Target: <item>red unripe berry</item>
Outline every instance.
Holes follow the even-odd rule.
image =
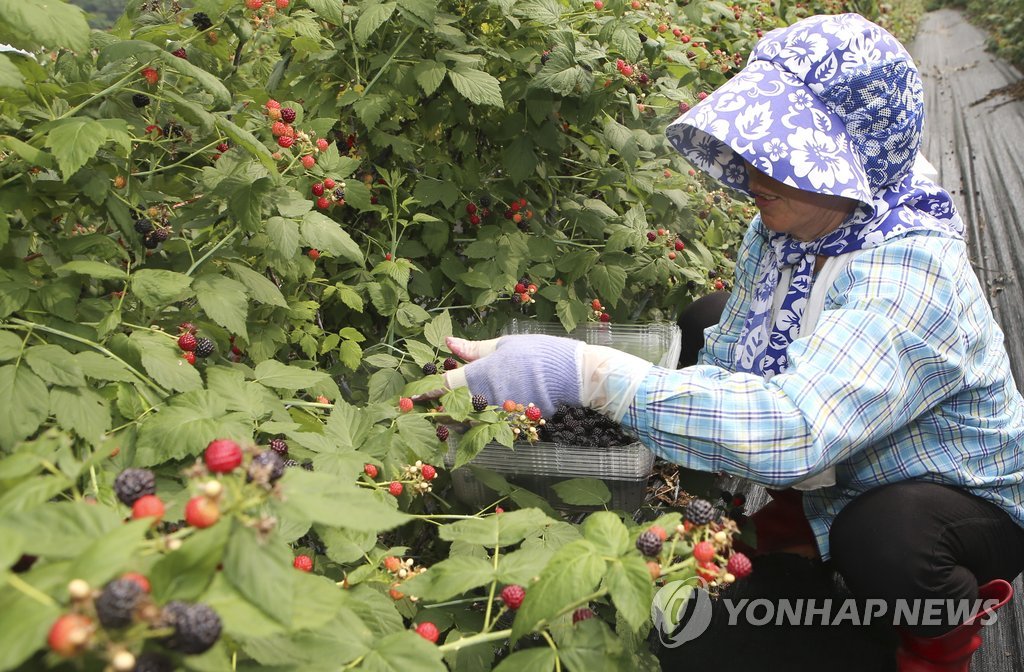
[[[293,561],[293,566],[303,572],[310,572],[313,568],[313,559],[307,555],[297,555]]]
[[[311,188],[311,192],[316,196],[321,196],[324,194],[325,186],[323,183],[318,182],[313,184]]]
[[[480,225],[481,221],[481,220],[479,216],[474,214],[469,217],[470,224],[474,226]]]
[[[670,252],[669,252],[667,256],[669,260],[673,260],[677,258],[676,252],[672,251]]]
[[[726,570],[738,579],[746,578],[752,571],[752,564],[748,557],[742,553],[738,552],[734,552],[728,560]]]
[[[495,515],[504,513],[504,511],[503,507],[497,506],[495,508]]]
[[[431,643],[436,643],[439,636],[439,630],[433,623],[427,622],[422,622],[416,628],[416,633]]]
[[[429,481],[435,479],[437,475],[436,468],[432,465],[428,464],[424,464],[421,468],[421,474],[424,479]]]
[[[659,562],[651,560],[646,562],[652,580],[660,579],[661,573],[661,566]]]
[[[287,8],[290,4],[290,0],[275,0],[275,4],[277,9],[282,10]]]
[[[328,189],[332,189],[336,186],[336,182],[332,179],[327,177],[324,181],[324,187]]]
[[[508,585],[501,592],[501,598],[505,605],[511,610],[517,610],[521,605],[525,596],[525,591],[523,587],[519,585]]]
[[[312,169],[316,163],[316,159],[311,155],[305,155],[301,158],[301,162],[304,168],[308,169]]]
[[[600,322],[605,323],[607,323],[611,321],[611,316],[607,313],[602,313],[600,317]]]
[[[375,464],[370,463],[364,464],[364,473],[372,479],[375,479],[378,475],[378,469]]]
[[[573,612],[572,620],[574,625],[579,622],[593,618],[595,615],[591,609],[586,607],[580,607]]]
[[[682,251],[685,249],[685,245],[682,240],[677,239],[674,244],[675,250],[678,251]]]
[[[698,100],[702,101],[706,99],[708,95],[706,92],[699,92],[697,96]]]
[[[473,216],[477,211],[477,205],[472,202],[466,205],[466,213]]]
[[[399,408],[401,412],[406,413],[412,410],[414,405],[412,399],[408,397],[402,397],[399,401]]]
[[[667,533],[665,529],[658,525],[654,525],[649,528],[649,531],[655,534],[660,540],[664,542],[667,538]]]
[[[593,4],[594,8],[599,11],[603,9],[604,5],[604,3],[600,0],[595,0]]]
[[[283,136],[287,135],[288,129],[287,125],[280,121],[275,121],[271,126],[271,131],[273,136],[276,137]]]
[[[638,0],[633,0],[631,3],[631,8],[635,10],[639,10],[642,6],[642,3]]]
[[[139,573],[131,572],[122,575],[120,578],[132,581],[139,585],[139,586],[146,594],[151,592],[151,586],[147,577]]]
[[[312,260],[317,261],[320,257],[320,252],[316,249],[310,249],[307,253],[308,257]]]
[[[325,139],[321,138],[316,141],[317,148],[321,151],[326,151],[329,147],[329,142]]]
[[[658,25],[657,29],[659,33],[663,33],[667,31],[668,27],[666,23],[662,23]]]
[[[394,556],[386,556],[384,559],[384,565],[386,569],[390,572],[394,573],[398,571],[402,567],[402,563],[400,559]]]
[[[279,102],[274,99],[269,99],[265,104],[266,109],[280,109],[281,106]]]
[[[385,253],[384,258],[387,261],[391,261],[392,259],[392,255],[389,251],[389,253]]]
[[[220,511],[216,501],[205,496],[197,496],[190,499],[187,503],[185,509],[185,521],[189,525],[200,529],[210,527],[218,521],[220,516]]]
[[[515,401],[509,400],[505,400],[503,404],[503,410],[507,412],[515,412],[517,405]]]
[[[204,460],[208,469],[215,473],[229,473],[241,464],[243,455],[241,447],[235,442],[229,439],[219,439],[210,442],[204,452]]]
[[[714,581],[718,576],[719,568],[715,563],[711,561],[699,562],[696,569],[696,573],[703,579],[707,581]]]
[[[527,290],[527,286],[522,283],[517,283],[515,287],[515,291],[517,294],[521,294],[526,292]]]
[[[594,299],[592,302],[592,306],[593,310],[597,311],[598,310],[602,310],[602,305],[599,299]]]
[[[279,146],[285,149],[290,148],[294,142],[293,138],[287,135],[281,135],[277,141]]]
[[[162,501],[155,495],[144,495],[134,502],[132,508],[132,519],[155,518],[154,523],[159,522],[162,518],[165,512],[165,507]]]
[[[402,483],[397,481],[392,481],[389,485],[388,489],[390,494],[395,497],[399,497],[402,493],[404,488]]]
[[[540,421],[542,414],[540,408],[535,406],[530,406],[526,408],[524,413],[529,420],[535,422]]]
[[[194,352],[183,352],[182,358],[189,364],[194,366],[196,362],[196,356]]]
[[[693,556],[698,563],[702,563],[712,561],[715,555],[715,549],[713,544],[708,541],[701,541],[693,547]]]
[[[142,70],[141,74],[146,80],[150,85],[156,85],[158,82],[160,77],[158,71],[153,68],[146,67]]]
[[[328,209],[331,205],[331,201],[326,197],[323,196],[317,199],[316,204],[317,208],[324,210]]]
[[[47,640],[50,649],[60,656],[65,657],[72,657],[84,651],[87,647],[95,629],[92,620],[81,614],[71,613],[60,616],[54,623],[49,632]]]
[[[723,290],[725,286],[722,280],[719,279],[714,281],[714,288],[719,291]]]
[[[633,66],[627,65],[622,68],[621,73],[626,77],[631,77],[634,71],[632,67]]]
[[[189,331],[188,331],[179,336],[177,343],[180,349],[184,351],[191,351],[195,350],[197,343],[195,336]]]
[[[247,8],[254,11],[258,10],[262,8],[263,4],[262,0],[246,0],[245,4]]]

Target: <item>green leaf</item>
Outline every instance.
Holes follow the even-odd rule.
[[[499,82],[496,78],[485,72],[471,68],[459,66],[452,70],[448,71],[448,76],[456,90],[464,97],[472,103],[480,105],[492,105],[500,108],[504,107]]]
[[[77,558],[98,538],[110,531],[123,525],[122,516],[111,507],[91,505],[81,502],[58,502],[44,504],[28,511],[6,514],[0,521],[0,529],[5,537],[7,528],[17,531],[31,530],[32,534],[24,535],[23,552],[49,559],[64,559]]]
[[[413,669],[417,672],[447,672],[447,668],[444,664],[438,646],[429,642],[414,632],[408,630],[390,634],[372,641],[374,648],[368,652],[359,667],[362,672],[409,672]]]
[[[582,506],[597,506],[604,505],[611,501],[611,493],[606,484],[600,480],[593,478],[577,478],[559,482],[551,487],[561,500],[567,504]]]
[[[146,417],[142,423],[137,442],[135,466],[148,466],[200,454],[211,440],[221,438],[231,438],[250,442],[252,434],[251,423],[245,414],[227,411],[225,400],[207,390],[198,390],[179,395],[169,404],[156,413]]]
[[[53,157],[52,155],[37,148],[12,136],[0,136],[0,145],[6,146],[9,150],[28,162],[32,164],[47,168],[52,168],[53,164]]]
[[[433,24],[437,10],[436,4],[426,0],[398,0],[399,7],[404,15],[414,17],[422,22],[423,25],[429,27]]]
[[[288,547],[273,538],[261,539],[257,531],[251,527],[237,526],[232,531],[227,546],[223,563],[225,576],[249,602],[257,606],[267,615],[286,626],[291,622],[294,596],[292,588],[296,572],[292,566],[293,556]]]
[[[495,574],[493,564],[479,557],[467,556],[455,556],[432,565],[425,573],[417,575],[402,585],[402,593],[413,595],[432,601],[443,601],[467,592],[475,588],[489,584],[493,579]]]
[[[639,151],[637,143],[632,131],[628,128],[608,116],[603,130],[606,141],[616,150],[628,166],[635,164],[639,157]]]
[[[215,115],[215,122],[218,130],[225,134],[234,144],[244,149],[259,160],[262,165],[273,173],[277,172],[276,162],[268,148],[252,133],[238,126],[222,115]]]
[[[604,511],[591,514],[584,523],[582,531],[586,539],[594,543],[601,553],[613,556],[623,555],[631,548],[629,531],[617,515],[611,512]]]
[[[101,262],[88,260],[77,260],[66,263],[54,270],[57,274],[71,273],[75,273],[101,279],[122,280],[128,278],[124,270]]]
[[[174,340],[151,333],[136,331],[131,336],[131,341],[138,346],[143,366],[152,379],[163,387],[183,392],[202,388],[202,381],[198,371],[182,358]]]
[[[89,545],[81,555],[75,558],[68,574],[69,578],[79,578],[94,586],[102,585],[125,570],[132,568],[131,563],[136,559],[139,548],[145,541],[147,533],[152,524],[152,520],[135,520],[115,528]]]
[[[347,483],[340,482],[334,475],[309,472],[299,469],[289,469],[281,481],[282,486],[288,494],[287,507],[305,516],[307,520],[328,525],[345,527],[352,530],[376,533],[402,525],[410,520],[409,516],[397,510],[394,498],[387,500],[382,498],[391,496],[356,488]]]
[[[589,309],[582,302],[574,300],[567,299],[556,302],[556,313],[561,323],[567,332],[571,332],[580,322],[585,320]]]
[[[556,651],[547,646],[543,646],[514,652],[502,661],[498,666],[494,668],[494,672],[552,672],[555,668],[557,657]]]
[[[135,382],[139,379],[121,362],[108,356],[92,351],[88,351],[75,354],[75,361],[87,377],[99,380],[126,382]]]
[[[447,353],[448,349],[445,339],[453,334],[453,325],[449,311],[446,310],[435,317],[431,322],[424,326],[424,336],[429,343],[438,349]]]
[[[153,566],[148,575],[152,585],[152,593],[154,598],[161,604],[173,599],[194,600],[205,592],[223,559],[231,528],[230,520],[225,520],[205,529],[197,530],[179,549],[165,555]]]
[[[51,127],[47,137],[46,146],[51,148],[60,168],[63,179],[66,183],[77,171],[97,155],[98,150],[107,140],[107,130],[99,121],[77,117],[56,121]],[[10,0],[0,0],[1,4]]]
[[[534,140],[530,137],[524,135],[511,144],[502,154],[503,164],[509,175],[516,184],[520,183],[524,180],[536,174],[538,161],[537,157],[534,151]]]
[[[423,91],[425,95],[432,95],[442,83],[447,72],[447,68],[443,64],[433,60],[425,59],[420,61],[414,66],[413,71],[417,82]]]
[[[369,381],[369,399],[370,403],[388,402],[393,400],[398,395],[405,385],[405,380],[401,373],[394,370],[382,369],[371,375]]]
[[[40,45],[51,49],[66,48],[79,53],[86,52],[89,47],[89,27],[83,11],[78,7],[65,2],[41,0],[0,0],[0,16],[4,16],[0,27],[0,38],[14,46],[34,52]]]
[[[616,306],[626,285],[627,273],[625,269],[618,265],[599,263],[592,268],[589,274],[590,283],[603,303],[606,303],[612,307]]]
[[[93,444],[98,444],[104,433],[111,427],[111,419],[109,401],[94,391],[85,387],[70,388],[56,386],[51,389],[50,396],[51,409],[59,425],[66,430],[75,431],[79,436]]]
[[[510,553],[501,554],[496,578],[502,583],[509,584],[529,585],[543,570],[547,565],[555,550],[544,548],[531,548]]]
[[[15,359],[21,354],[23,339],[10,331],[0,330],[0,361]]]
[[[21,72],[6,54],[0,54],[0,88],[19,89],[24,89],[24,77]]]
[[[288,304],[279,288],[265,276],[244,265],[236,263],[229,263],[228,267],[237,280],[243,284],[250,295],[253,299],[262,303],[287,308]]]
[[[597,549],[589,540],[578,540],[565,545],[556,552],[536,583],[531,585],[514,621],[512,636],[514,640],[535,629],[540,621],[553,618],[569,605],[594,592],[603,577],[605,564]]]
[[[611,597],[618,611],[626,622],[636,631],[649,619],[654,595],[653,585],[650,572],[644,560],[636,555],[626,555],[611,562],[608,568],[607,583]]]
[[[290,390],[296,390],[314,387],[331,377],[327,374],[322,372],[305,369],[295,366],[287,365],[275,360],[267,360],[257,365],[254,372],[256,381],[268,387]]]
[[[307,0],[307,4],[315,13],[328,22],[337,26],[342,26],[347,22],[343,11],[344,3],[340,0]]]
[[[263,207],[268,195],[272,190],[273,184],[270,178],[266,177],[252,179],[247,175],[229,176],[221,181],[217,188],[217,192],[227,194],[228,211],[246,232],[257,232],[261,228],[263,220]]]
[[[355,37],[357,44],[364,45],[372,34],[391,17],[397,6],[396,2],[379,3],[375,2],[363,3],[361,12],[355,28]]]
[[[635,27],[622,23],[618,23],[612,35],[611,40],[612,47],[622,54],[627,61],[636,61],[640,56],[642,48],[642,44],[639,38],[639,34]]]
[[[210,318],[233,333],[247,338],[246,318],[248,311],[248,298],[245,285],[222,275],[210,273],[200,276],[194,280],[193,285],[199,304]]]
[[[275,250],[282,258],[289,259],[299,254],[300,237],[298,224],[283,217],[272,217],[266,223],[265,232],[275,245]]]
[[[520,542],[528,535],[536,532],[538,528],[542,528],[555,522],[538,509],[529,508],[480,518],[460,520],[440,528],[439,536],[446,541],[458,541],[493,548],[497,546],[506,546]]]
[[[26,438],[36,430],[49,413],[49,392],[44,382],[26,366],[7,365],[0,368],[0,447],[10,449],[16,441]]]
[[[0,603],[3,607],[0,611],[0,670],[29,669],[38,669],[37,665],[21,665],[35,652],[42,647],[47,638],[47,633],[61,612],[59,604],[42,602],[9,585],[0,588]],[[31,584],[46,582],[52,585],[42,586],[42,593],[57,585],[58,581],[65,582],[66,565],[54,563],[25,574],[21,578]]]
[[[338,223],[319,212],[311,211],[304,216],[301,227],[302,236],[308,246],[337,257],[360,265],[364,262],[362,252],[358,246],[347,232]]]
[[[37,375],[45,381],[51,384],[72,387],[85,386],[85,380],[83,372],[72,354],[60,346],[49,344],[29,347],[25,351],[25,360]]]
[[[212,99],[208,104],[213,111],[226,110],[231,106],[232,96],[230,92],[219,77],[199,67],[187,59],[178,58],[168,51],[160,50],[160,55],[165,68],[179,73],[184,76],[193,78],[211,95]]]
[[[191,289],[192,278],[183,274],[165,270],[151,269],[142,269],[132,275],[131,286],[132,290],[145,305],[151,308],[160,308],[168,304],[185,298],[191,294]]]

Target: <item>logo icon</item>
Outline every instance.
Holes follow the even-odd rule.
[[[710,595],[706,589],[706,582],[697,576],[689,579],[674,581],[666,584],[655,594],[651,610],[653,625],[663,646],[667,648],[675,648],[695,639],[705,632],[710,624],[712,616],[712,605]]]

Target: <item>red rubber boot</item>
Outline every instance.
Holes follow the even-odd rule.
[[[1004,605],[1013,597],[1012,585],[1001,578],[979,586],[979,598],[984,602],[997,601],[993,607],[981,609],[975,617],[945,634],[934,638],[917,637],[904,630],[900,630],[901,645],[897,652],[898,672],[968,672],[973,654],[981,645],[982,639],[979,632],[983,626],[980,622],[984,617],[991,614]]]

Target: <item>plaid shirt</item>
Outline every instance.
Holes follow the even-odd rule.
[[[621,421],[657,454],[684,467],[744,477],[770,487],[786,487],[835,465],[837,485],[803,493],[804,509],[824,558],[829,558],[828,531],[836,514],[859,494],[882,484],[917,479],[959,486],[998,505],[1024,526],[1024,401],[1015,386],[1003,340],[961,240],[930,232],[913,233],[858,254],[828,291],[823,312],[813,332],[788,346],[789,368],[769,380],[735,371],[734,349],[748,311],[759,261],[767,246],[760,223],[749,228],[738,256],[734,288],[720,323],[705,332],[706,342],[699,364],[679,371],[651,367]]]

